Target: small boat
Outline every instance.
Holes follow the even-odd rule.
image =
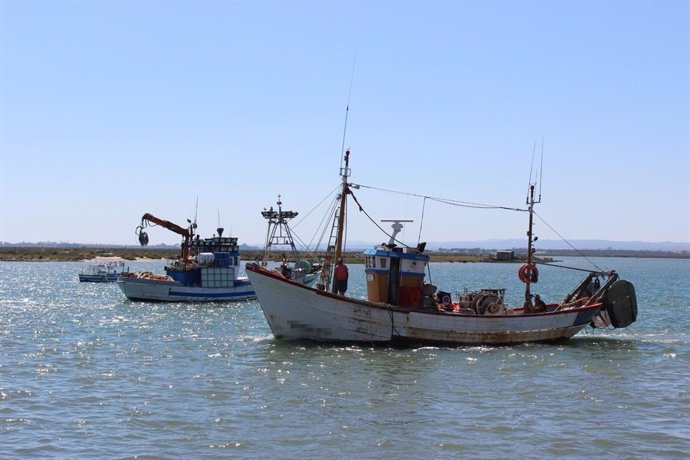
[[[83,267],[78,276],[80,282],[115,282],[120,274],[124,273],[125,267],[123,261],[112,261],[114,262],[98,263],[93,263]]]
[[[281,198],[278,194],[277,211],[271,206],[268,210],[264,209],[260,214],[267,220],[268,226],[264,252],[261,263],[265,268],[270,262],[272,250],[275,246],[289,246],[292,261],[288,260],[288,256],[282,252],[280,264],[276,269],[282,276],[307,285],[314,283],[321,273],[321,264],[316,260],[310,261],[300,255],[294,242],[293,231],[288,222],[299,214],[294,211],[283,211]]]
[[[144,228],[151,224],[159,225],[183,236],[181,256],[165,267],[165,275],[148,272],[124,273],[117,278],[117,284],[128,299],[137,300],[175,302],[208,302],[249,300],[257,298],[247,276],[240,276],[240,254],[237,237],[223,237],[223,228],[217,228],[218,234],[210,238],[201,239],[195,232],[197,225],[189,221],[189,227],[185,228],[147,213],[142,218],[141,224],[136,230],[141,246],[147,245],[149,240]]]
[[[537,240],[532,234],[532,217],[534,203],[534,184],[530,184],[528,199],[529,222],[527,263],[520,268],[518,275],[525,284],[525,303],[521,306],[510,308],[504,304],[505,289],[481,289],[459,295],[454,301],[449,291],[444,291],[425,281],[425,272],[430,269],[424,242],[414,247],[396,245],[396,232],[403,228],[399,221],[394,223],[389,242],[364,252],[367,299],[354,298],[336,293],[330,261],[342,257],[343,225],[347,200],[359,186],[349,183],[349,151],[346,151],[341,169],[342,189],[339,196],[340,204],[334,215],[335,244],[328,247],[321,279],[314,288],[295,282],[257,264],[248,264],[246,269],[264,314],[276,339],[283,340],[405,345],[507,345],[531,342],[556,342],[570,338],[588,325],[599,327],[626,327],[636,320],[637,306],[634,288],[630,282],[621,279],[615,271],[590,273],[559,302],[547,304],[537,295],[531,293],[531,286],[538,281],[538,269],[532,258],[532,243]],[[361,210],[361,203],[355,199]]]

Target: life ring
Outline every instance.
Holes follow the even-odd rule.
[[[518,272],[518,276],[520,280],[524,283],[530,283],[538,281],[538,270],[535,264],[525,264],[520,267]]]

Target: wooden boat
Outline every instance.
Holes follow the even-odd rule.
[[[614,272],[591,272],[559,303],[547,305],[536,295],[531,295],[530,286],[537,281],[538,270],[532,259],[532,217],[534,203],[534,184],[530,188],[529,204],[528,261],[518,272],[526,286],[524,305],[512,308],[504,304],[504,289],[486,289],[464,294],[454,302],[449,294],[424,281],[429,259],[423,243],[415,247],[397,247],[394,233],[388,243],[365,252],[367,292],[367,300],[335,294],[330,261],[341,257],[343,228],[347,196],[353,194],[349,182],[349,150],[345,155],[339,209],[335,214],[336,243],[327,250],[320,282],[314,288],[295,282],[257,264],[248,264],[246,269],[264,314],[276,339],[328,342],[357,342],[379,344],[505,345],[529,342],[553,342],[568,339],[588,325],[626,327],[636,320],[637,308],[634,286]],[[398,232],[402,225],[394,224]]]
[[[189,227],[185,228],[147,213],[142,218],[142,224],[137,228],[140,244],[148,245],[148,235],[143,229],[150,224],[159,225],[183,236],[182,248],[180,257],[165,268],[165,275],[148,272],[123,273],[116,282],[127,298],[135,300],[178,302],[203,302],[234,301],[256,299],[255,293],[247,277],[240,275],[240,255],[237,237],[222,237],[223,228],[217,228],[218,235],[211,238],[202,239],[195,235],[196,223],[190,223]]]
[[[321,274],[321,264],[316,261],[310,261],[300,255],[294,241],[293,231],[289,224],[290,220],[297,216],[299,212],[283,210],[281,196],[278,194],[277,210],[271,206],[268,210],[264,208],[261,213],[268,224],[267,233],[263,257],[261,261],[262,266],[267,267],[271,259],[272,250],[276,247],[288,247],[291,260],[288,260],[288,256],[283,252],[279,266],[275,268],[283,276],[307,285],[312,285]]]

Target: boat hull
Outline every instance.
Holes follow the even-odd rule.
[[[96,282],[100,283],[115,282],[125,269],[124,261],[119,261],[117,262],[97,263],[86,265],[78,275],[79,282]]]
[[[79,274],[79,282],[98,282],[103,283],[112,282],[116,282],[119,275],[118,273],[113,273],[109,274]]]
[[[311,285],[319,278],[320,274],[321,273],[310,273],[303,276],[304,277],[294,279],[294,281],[301,283],[305,285]]]
[[[311,288],[285,279],[257,266],[247,266],[247,273],[257,295],[260,305],[275,337],[284,340],[307,340],[333,342],[399,343],[406,344],[503,345],[530,342],[550,342],[568,339],[584,328],[601,309],[601,304],[556,312],[529,314],[511,314],[494,316],[441,312],[431,308],[427,310],[404,308],[344,297]]]
[[[121,277],[117,279],[117,284],[128,299],[135,300],[170,302],[213,302],[250,300],[256,298],[254,290],[249,282],[245,280],[239,280],[231,287],[220,288],[210,287],[188,286],[176,281],[127,277]]]

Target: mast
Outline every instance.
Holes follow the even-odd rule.
[[[340,202],[337,214],[337,223],[335,245],[335,255],[334,262],[337,262],[341,258],[343,253],[344,240],[343,236],[344,234],[347,199],[347,194],[349,193],[348,180],[350,174],[349,163],[349,158],[350,152],[348,149],[345,153],[343,162],[344,166],[341,167],[340,172],[342,179],[342,187],[340,195]],[[330,283],[331,287],[331,292],[336,293],[335,279],[334,276]],[[329,276],[331,275],[331,271],[329,268]]]
[[[262,211],[261,214],[268,222],[267,234],[262,264],[264,266],[268,263],[269,253],[273,245],[290,246],[292,254],[295,255],[297,251],[288,222],[290,220],[297,216],[299,212],[291,211],[283,211],[282,206],[281,195],[278,195],[278,199],[277,203],[278,209],[276,212],[272,206],[269,210]]]
[[[530,271],[525,284],[525,296],[524,307],[525,311],[531,310],[533,306],[531,296],[531,283],[537,267],[533,267],[533,244],[538,238],[533,235],[533,225],[534,205],[541,202],[541,187],[543,167],[543,137],[542,139],[542,145],[541,160],[539,168],[539,178],[532,182],[534,162],[534,158],[536,150],[536,143],[534,144],[532,156],[532,162],[530,170],[530,178],[528,184],[528,194],[526,200],[526,204],[528,205],[529,219],[527,235],[528,236],[527,255],[527,259],[526,264]],[[540,186],[538,199],[535,200],[535,187],[538,180]]]
[[[346,214],[347,194],[349,193],[348,182],[347,182],[350,173],[349,164],[349,158],[350,152],[348,149],[345,153],[344,162],[344,167],[341,167],[340,174],[342,178],[342,187],[340,197],[340,203],[338,213],[338,221],[336,238],[335,257],[336,262],[342,255],[344,242],[343,240],[345,216]]]
[[[533,237],[533,208],[535,203],[534,194],[535,185],[530,183],[529,193],[527,201],[528,206],[529,218],[528,229],[527,234],[528,238],[527,253],[527,264],[532,265],[532,260],[533,248],[532,243],[537,239]],[[531,285],[531,279],[529,279],[525,284],[525,300],[524,307],[527,308],[532,306],[530,289]]]
[[[342,179],[342,188],[338,197],[339,203],[336,209],[328,245],[324,256],[323,261],[320,279],[315,288],[321,290],[329,290],[335,293],[335,280],[332,279],[333,267],[336,261],[342,257],[344,242],[344,233],[346,209],[347,195],[349,192],[348,179],[350,174],[349,163],[349,159],[350,151],[347,149],[341,162],[340,174]]]

